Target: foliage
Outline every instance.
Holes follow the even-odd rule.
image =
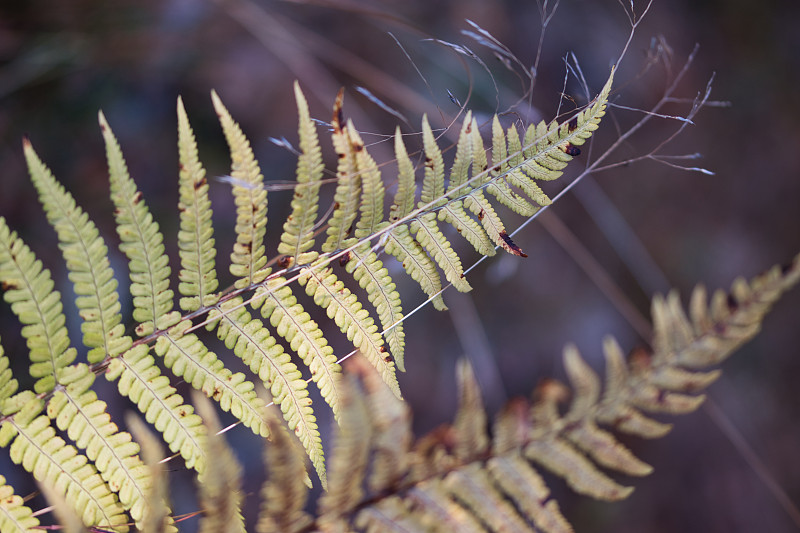
[[[626,498],[634,489],[613,480],[608,471],[636,477],[651,474],[652,468],[635,456],[611,431],[648,438],[663,437],[672,426],[650,418],[650,414],[685,414],[696,410],[706,398],[701,392],[721,374],[715,367],[756,334],[765,315],[777,299],[800,280],[800,254],[786,269],[774,268],[749,282],[738,278],[729,294],[718,290],[709,298],[703,286],[694,289],[687,316],[676,293],[653,298],[654,335],[652,351],[635,350],[627,360],[615,338],[608,337],[602,346],[606,361],[605,386],[573,345],[563,351],[569,386],[550,379],[537,386],[532,403],[523,398],[511,399],[495,417],[490,429],[472,367],[462,360],[458,368],[460,399],[455,422],[414,440],[409,407],[394,396],[373,367],[361,356],[348,359],[342,386],[342,410],[330,465],[328,490],[319,499],[314,517],[305,511],[308,489],[303,480],[304,455],[296,440],[283,430],[272,407],[264,416],[276,439],[265,445],[266,479],[258,528],[259,533],[315,531],[539,531],[557,533],[573,531],[539,469],[563,479],[572,490],[605,502]],[[240,469],[229,461],[230,452],[221,441],[217,454],[223,471],[200,486],[206,492],[211,484],[219,493],[213,504],[205,504],[201,529],[241,531],[240,486],[228,482]]]
[[[166,444],[202,475],[206,471],[208,438],[199,418],[162,374],[157,361],[217,403],[260,436],[270,436],[253,380],[230,370],[194,331],[205,324],[262,380],[308,454],[324,487],[326,478],[322,444],[307,386],[291,356],[299,357],[337,418],[342,405],[337,358],[319,326],[298,301],[291,283],[296,281],[375,368],[396,397],[400,397],[395,368],[404,366],[401,299],[378,254],[381,248],[398,258],[424,291],[438,302],[442,284],[437,266],[458,290],[469,290],[460,259],[439,223],[453,225],[481,254],[494,255],[496,246],[521,256],[486,195],[527,215],[550,202],[533,181],[555,179],[597,127],[604,113],[613,75],[595,100],[567,122],[531,125],[522,142],[514,124],[504,133],[497,116],[492,123],[492,167],[488,163],[477,120],[467,112],[449,174],[428,120],[422,118],[426,167],[420,202],[414,210],[415,185],[412,167],[400,133],[395,137],[400,179],[390,220],[384,220],[382,176],[352,123],[343,119],[341,93],[334,106],[332,142],[339,157],[334,211],[326,220],[326,241],[315,250],[319,188],[323,170],[318,136],[301,89],[296,84],[300,143],[295,194],[275,261],[266,258],[267,194],[262,173],[247,139],[215,93],[211,96],[231,151],[231,186],[237,210],[236,243],[230,256],[234,287],[219,292],[207,181],[182,101],[178,102],[180,173],[180,311],[174,309],[164,237],[130,175],[120,147],[103,114],[98,117],[106,147],[112,201],[121,251],[127,256],[137,341],[125,334],[117,288],[105,241],[91,220],[37,156],[27,138],[23,145],[32,179],[50,224],[54,226],[75,292],[89,364],[74,363],[77,351],[69,343],[60,296],[47,269],[0,217],[0,272],[6,301],[24,326],[22,333],[29,343],[34,390],[17,391],[16,381],[10,381],[2,398],[2,445],[11,447],[11,457],[61,494],[74,495],[87,526],[122,527],[127,512],[137,524],[144,520],[146,495],[153,480],[138,455],[139,445],[113,423],[92,387],[97,373],[117,381],[119,393],[129,397],[161,434]],[[381,324],[382,332],[366,306],[332,268],[336,258],[364,291]],[[75,449],[57,437],[50,420],[74,442]],[[511,188],[526,192],[534,206]],[[268,325],[252,315],[259,312]]]
[[[177,528],[169,508],[160,441],[198,473],[203,531],[243,530],[239,466],[222,436],[211,400],[257,434],[273,441],[265,447],[266,479],[258,531],[355,530],[572,530],[536,468],[548,470],[578,492],[602,500],[620,500],[632,491],[605,473],[607,469],[638,477],[652,470],[620,443],[610,430],[651,438],[664,435],[670,427],[646,413],[684,413],[696,409],[704,397],[695,395],[720,374],[710,369],[755,334],[769,306],[798,279],[798,259],[783,271],[773,270],[749,283],[737,281],[730,296],[716,292],[708,306],[703,288],[695,290],[687,319],[675,294],[653,300],[653,352],[635,351],[627,362],[615,340],[605,342],[606,387],[573,347],[565,349],[564,361],[571,387],[549,380],[536,390],[534,403],[513,399],[496,418],[491,433],[471,368],[460,365],[461,406],[454,423],[414,442],[395,371],[406,369],[403,301],[383,257],[392,255],[438,310],[446,309],[440,293],[450,285],[463,292],[471,290],[455,241],[457,232],[482,256],[493,256],[499,248],[514,256],[527,256],[506,231],[505,208],[528,218],[552,202],[536,181],[558,179],[606,114],[614,69],[597,97],[575,113],[520,130],[495,114],[487,132],[472,113],[465,112],[449,169],[437,133],[423,116],[421,133],[424,176],[418,198],[414,162],[398,127],[394,140],[398,184],[388,216],[384,213],[385,187],[382,172],[352,121],[345,118],[341,91],[334,104],[329,137],[338,158],[332,211],[322,216],[321,186],[326,180],[318,127],[296,82],[299,147],[294,194],[274,258],[267,257],[267,186],[248,139],[214,92],[212,98],[232,159],[229,182],[236,208],[235,237],[227,275],[215,265],[222,254],[215,241],[208,181],[183,102],[178,99],[179,205],[177,310],[164,234],[128,172],[122,150],[104,115],[100,112],[119,247],[128,260],[133,326],[127,333],[108,248],[96,225],[44,165],[27,139],[22,143],[30,174],[50,226],[54,227],[75,297],[87,356],[83,363],[68,338],[61,298],[50,273],[0,216],[0,277],[4,298],[21,324],[28,345],[32,388],[20,387],[0,346],[0,446],[39,481],[65,529],[172,531]],[[135,416],[127,423],[136,438],[118,428],[98,394],[100,373],[130,399],[160,435],[155,438]],[[39,521],[0,477],[2,530],[28,530]],[[339,424],[331,459],[326,462],[312,395],[307,384],[313,381]],[[321,307],[354,349],[337,358],[323,321],[314,320],[304,301]],[[315,516],[307,514],[307,457],[325,491]],[[204,327],[248,367],[250,373],[235,372]],[[189,405],[175,388],[181,379],[200,393]],[[355,353],[349,374],[343,377],[340,363]],[[271,403],[258,394],[259,382],[270,392]],[[277,405],[287,426],[267,406]],[[483,136],[492,139],[488,156]]]

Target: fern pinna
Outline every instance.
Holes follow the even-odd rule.
[[[256,433],[268,437],[275,428],[263,420],[264,400],[257,395],[253,378],[231,370],[194,332],[202,326],[215,333],[265,385],[307,453],[323,486],[327,485],[322,443],[307,385],[312,379],[339,421],[345,401],[339,378],[341,354],[336,354],[317,323],[296,299],[298,285],[322,309],[373,367],[396,397],[400,397],[395,369],[405,369],[402,301],[380,256],[383,252],[396,258],[438,309],[444,309],[442,276],[460,291],[470,290],[461,262],[442,223],[452,226],[481,254],[493,255],[497,247],[523,257],[493,206],[498,202],[527,217],[551,202],[534,181],[556,179],[598,125],[605,112],[613,75],[595,100],[569,120],[530,126],[521,138],[514,124],[504,132],[496,115],[491,126],[491,161],[487,157],[477,119],[467,112],[449,173],[429,121],[423,117],[424,177],[418,202],[414,166],[398,128],[395,138],[397,190],[387,219],[384,209],[385,186],[380,171],[352,122],[343,118],[341,93],[334,106],[331,137],[338,159],[333,214],[319,221],[320,188],[324,171],[317,129],[298,84],[294,84],[299,118],[299,158],[291,215],[284,221],[277,257],[270,261],[266,255],[267,193],[262,172],[247,139],[215,93],[211,97],[232,155],[230,181],[236,208],[236,241],[229,255],[232,287],[221,291],[211,216],[209,185],[183,104],[178,100],[178,131],[180,204],[178,310],[170,283],[171,273],[162,233],[130,175],[117,140],[103,114],[98,117],[106,148],[111,194],[120,250],[127,256],[135,328],[126,333],[115,277],[108,258],[108,246],[92,221],[37,156],[27,138],[23,143],[30,174],[49,222],[54,227],[75,294],[88,361],[76,362],[77,351],[68,337],[60,297],[50,273],[0,217],[0,275],[4,298],[23,325],[22,334],[28,344],[33,390],[19,390],[5,356],[0,357],[2,375],[0,445],[9,447],[11,459],[61,495],[79,512],[84,524],[124,531],[130,518],[141,526],[153,477],[139,457],[139,445],[113,422],[92,386],[100,373],[136,405],[171,450],[201,474],[208,468],[206,453],[209,436],[201,419],[162,373],[162,366],[213,400]],[[324,242],[317,246],[318,227],[324,224]],[[368,304],[357,295],[356,284],[366,291]],[[337,260],[347,276],[334,272]]]

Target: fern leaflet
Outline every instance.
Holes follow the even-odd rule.
[[[198,158],[196,141],[181,99],[178,99],[178,122],[180,165],[179,181],[180,189],[180,230],[178,234],[179,253],[182,267],[179,274],[179,292],[184,296],[180,300],[180,308],[186,311],[193,311],[216,303],[218,296],[215,292],[218,286],[215,268],[216,249],[214,245],[211,204],[208,195],[208,183],[205,176],[206,172]]]
[[[263,185],[263,176],[248,141],[237,124],[233,120],[216,93],[212,91],[212,99],[231,151],[232,165],[231,173],[234,197],[237,211],[236,231],[237,237],[231,257],[230,272],[238,278],[236,284],[237,288],[247,287],[264,279],[271,270],[265,267],[267,261],[265,253],[264,236],[266,231],[267,215],[267,192]]]
[[[30,248],[8,228],[4,218],[0,217],[0,281],[5,290],[3,297],[23,325],[22,334],[28,341],[31,362],[30,373],[37,380],[34,386],[36,392],[47,392],[53,389],[60,381],[59,371],[74,362],[76,350],[71,347],[65,324],[66,320],[63,314],[60,293],[56,291],[50,273],[34,255]]]
[[[295,82],[294,89],[297,102],[299,118],[298,132],[300,139],[300,147],[302,152],[298,158],[297,173],[297,184],[292,201],[292,211],[284,225],[278,252],[289,256],[292,264],[304,264],[312,262],[317,256],[316,252],[309,252],[314,243],[314,226],[319,200],[319,192],[323,170],[321,151],[315,127],[310,117],[307,103],[298,83]]]
[[[33,514],[30,508],[24,505],[22,497],[14,493],[13,487],[7,484],[4,476],[0,475],[0,530],[12,533],[23,533],[30,530],[39,525],[39,521]]]

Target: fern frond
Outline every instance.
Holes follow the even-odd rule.
[[[82,320],[83,343],[90,348],[87,357],[90,363],[100,362],[106,357],[115,357],[131,347],[132,341],[124,332],[120,310],[119,296],[116,290],[117,282],[108,260],[108,249],[97,228],[82,209],[77,206],[72,196],[56,180],[48,168],[43,164],[34,151],[29,141],[25,138],[23,146],[30,174],[49,222],[58,232],[59,244],[66,263],[69,278],[77,295],[76,302]]]
[[[709,306],[702,286],[694,291],[688,318],[675,295],[653,298],[655,337],[653,354],[637,353],[626,363],[616,342],[607,339],[604,351],[609,362],[606,390],[602,392],[600,380],[572,345],[565,348],[564,359],[570,387],[550,379],[537,388],[533,405],[521,398],[513,400],[495,417],[491,439],[486,432],[487,423],[475,377],[468,365],[461,363],[458,370],[461,401],[454,425],[442,427],[409,446],[408,420],[369,364],[358,358],[348,359],[343,390],[342,427],[330,460],[330,492],[321,499],[315,526],[324,530],[344,529],[362,531],[391,530],[401,523],[410,531],[541,531],[556,533],[573,531],[536,468],[546,468],[578,492],[604,501],[624,498],[634,489],[621,485],[610,476],[608,470],[634,476],[648,475],[652,469],[624,447],[608,429],[631,430],[622,416],[642,411],[659,412],[672,403],[697,406],[703,397],[692,395],[712,381],[718,374],[700,369],[716,364],[756,333],[765,313],[783,292],[800,281],[800,254],[789,267],[773,269],[749,282],[735,281],[730,295],[715,293]],[[366,472],[374,476],[364,491]],[[668,400],[670,394],[679,394],[684,400]],[[383,432],[393,425],[399,426],[387,436]],[[559,404],[571,398],[568,408],[562,409]],[[644,389],[644,401],[636,394]]]
[[[433,298],[433,306],[441,311],[446,309],[441,295],[437,294],[441,289],[441,282],[435,265],[421,246],[410,234],[406,225],[400,225],[391,229],[386,237],[385,250],[396,258],[411,277],[420,284],[424,292]],[[395,151],[398,168],[398,182],[393,204],[390,209],[389,223],[393,224],[411,214],[414,210],[416,189],[413,165],[408,155],[399,127],[395,131]],[[404,359],[404,335],[402,325],[397,315],[402,313],[399,297],[395,304],[390,302],[373,302],[378,311],[384,330],[386,338],[399,369],[405,372]],[[388,286],[378,294],[393,301],[393,289]],[[370,278],[362,277],[366,283],[370,284]]]
[[[149,473],[138,457],[139,447],[127,432],[120,432],[106,412],[106,403],[97,399],[96,393],[90,389],[95,377],[86,365],[81,364],[69,367],[60,373],[61,383],[66,389],[56,391],[47,405],[47,413],[78,447],[85,451],[111,489],[119,495],[119,500],[136,521],[140,521],[144,513],[145,496],[149,489],[150,484]]]
[[[47,416],[40,414],[45,404],[28,390],[19,395],[13,403],[5,402],[4,411],[5,418],[0,426],[0,447],[6,447],[10,444],[9,454],[12,461],[34,475],[37,481],[47,484],[64,496],[81,516],[85,524],[127,532],[127,517],[118,499],[88,459],[56,434]]]
[[[121,241],[120,250],[128,257],[131,283],[130,289],[134,305],[133,317],[139,323],[135,332],[141,336],[149,335],[157,329],[166,329],[176,324],[180,319],[179,312],[173,312],[173,292],[169,288],[170,267],[164,249],[163,236],[129,174],[119,144],[101,111],[98,117],[106,147],[112,200],[115,207],[116,228]]]
[[[411,414],[408,405],[392,393],[377,373],[367,365],[363,359],[356,357],[348,368],[352,374],[357,374],[362,383],[366,398],[370,421],[373,427],[373,439],[372,451],[374,458],[368,479],[370,491],[378,492],[398,486],[409,468],[407,452],[410,448],[413,437],[411,426]],[[374,409],[374,405],[380,405],[381,409]]]
[[[396,286],[383,264],[372,250],[367,242],[363,245],[350,251],[350,259],[346,265],[346,271],[351,274],[361,287],[367,291],[369,301],[375,307],[384,332],[383,335],[389,346],[391,354],[398,369],[405,372],[404,359],[405,335],[402,321],[403,317],[400,297],[396,290]]]
[[[89,353],[89,362],[97,362],[106,357],[114,357],[124,352],[123,358],[111,362],[105,374],[111,381],[121,376],[118,386],[120,393],[131,398],[151,422],[155,422],[174,451],[182,453],[190,468],[200,456],[202,433],[197,432],[202,426],[197,416],[192,424],[192,407],[183,405],[182,397],[178,396],[147,353],[147,347],[141,346],[131,349],[131,339],[123,334],[116,284],[107,257],[107,249],[95,226],[37,157],[28,141],[24,147],[33,182],[37,188],[51,224],[58,230],[60,244],[78,297],[77,303],[83,318],[84,343],[92,348]],[[103,476],[115,476],[124,462],[131,462],[136,450],[110,462],[111,472],[103,471]],[[77,398],[74,393],[68,398],[74,411],[81,403],[92,402],[91,391],[85,391]],[[137,479],[122,475],[141,493],[143,480],[140,471]],[[107,433],[116,431],[105,422],[95,430]],[[47,407],[52,413],[61,409],[54,403]],[[122,450],[114,451],[112,444],[108,443],[113,457]],[[101,435],[101,441],[106,442],[107,435]],[[133,515],[138,518],[140,511],[134,510]],[[127,474],[130,468],[120,469]],[[123,504],[128,504],[123,496]],[[101,410],[94,417],[101,415]]]
[[[278,252],[289,256],[292,260],[287,266],[294,264],[306,264],[314,261],[318,254],[310,250],[314,243],[314,228],[319,202],[319,191],[324,168],[316,128],[310,116],[306,100],[297,82],[295,82],[294,88],[299,117],[298,131],[301,153],[298,158],[297,171],[297,184],[292,201],[292,211],[284,225]]]
[[[208,468],[198,476],[199,495],[203,513],[198,529],[200,533],[245,533],[245,525],[241,510],[243,495],[241,485],[241,466],[223,437],[218,418],[211,402],[205,397],[195,392],[194,399],[198,411],[204,420],[208,431],[208,438],[206,442],[206,455],[215,459],[208,462]]]
[[[358,348],[378,371],[391,390],[400,398],[400,392],[395,373],[395,366],[390,354],[386,353],[382,338],[368,312],[361,305],[357,298],[333,272],[329,266],[313,266],[302,269],[298,282],[305,287],[306,293],[314,299],[315,304],[326,310],[327,316],[331,318],[352,343]]]
[[[800,254],[792,264],[782,269],[776,267],[748,282],[740,278],[733,283],[731,292],[716,291],[709,304],[705,288],[699,285],[692,293],[689,317],[682,309],[677,293],[671,293],[665,298],[657,295],[653,300],[652,311],[655,330],[652,355],[637,353],[628,366],[621,362],[621,350],[613,339],[608,339],[604,346],[609,375],[606,393],[601,400],[596,416],[599,422],[616,426],[619,430],[647,437],[658,436],[663,427],[653,427],[640,411],[658,412],[696,409],[705,397],[690,394],[708,385],[718,376],[718,372],[699,372],[698,370],[721,362],[758,332],[764,316],[781,294],[796,283],[800,277]],[[634,413],[646,421],[635,426],[618,424],[620,413]],[[636,388],[635,384],[641,381],[650,386]]]
[[[481,465],[475,463],[450,473],[445,478],[443,484],[452,499],[466,509],[492,531],[524,531],[528,528],[525,520],[505,498],[493,483],[488,474]]]
[[[321,439],[308,391],[308,386],[297,367],[291,360],[291,356],[275,340],[260,320],[254,319],[242,304],[242,298],[233,298],[221,304],[209,316],[209,320],[220,318],[217,328],[217,335],[264,383],[275,403],[279,405],[290,430],[297,435],[317,472],[323,485],[326,484],[324,457]]]
[[[485,180],[478,177],[485,174],[486,161],[481,138],[477,131],[477,124],[469,111],[462,125],[457,144],[456,153],[450,175],[447,193],[451,200],[447,202],[439,212],[439,220],[445,221],[454,226],[461,235],[466,238],[479,253],[490,256],[495,254],[494,245],[488,240],[486,230],[465,212],[464,208],[471,208],[475,214],[479,214],[479,219],[483,222],[485,214],[482,209],[494,211],[486,202],[480,190],[473,191],[473,186],[480,186]],[[470,167],[474,168],[472,174],[476,179],[470,179]],[[501,224],[495,215],[494,225]],[[490,225],[490,229],[499,234],[499,231]],[[466,196],[464,201],[457,199]]]
[[[492,256],[496,253],[493,245],[487,237],[486,233],[478,222],[469,216],[466,212],[462,200],[454,200],[449,202],[439,210],[438,219],[452,225],[457,231],[462,236],[471,244],[476,251],[482,255]]]
[[[39,483],[40,489],[52,508],[53,513],[59,526],[59,530],[65,533],[91,533],[89,529],[84,525],[82,519],[78,515],[74,509],[70,508],[64,497],[48,485]]]
[[[542,531],[551,532],[573,532],[572,527],[560,511],[558,504],[553,498],[543,479],[528,462],[518,455],[513,455],[506,457],[493,457],[486,464],[493,481],[524,515],[531,522]]]
[[[54,283],[49,272],[35,256],[28,246],[8,227],[4,218],[0,216],[0,282],[4,290],[3,297],[23,325],[22,334],[26,339],[30,352],[30,375],[37,379],[33,389],[38,393],[51,391],[60,381],[59,372],[72,363],[76,355],[76,350],[71,347],[65,324],[66,320],[63,313],[60,293],[54,289]]]
[[[421,210],[444,206],[438,217],[452,224],[459,232],[466,231],[465,237],[475,248],[480,248],[485,252],[494,253],[493,247],[481,245],[481,239],[486,237],[478,226],[477,233],[475,230],[477,223],[464,212],[460,200],[446,201],[444,195],[444,184],[445,174],[443,157],[426,116],[423,116],[423,142],[425,154],[425,173],[419,206]],[[464,277],[460,259],[453,249],[447,238],[443,235],[436,222],[436,214],[427,212],[412,221],[410,227],[411,234],[416,234],[416,239],[429,253],[443,271],[447,280],[460,291],[465,292],[472,290]],[[462,142],[461,151],[466,151]],[[458,160],[454,167],[458,171]],[[466,155],[462,153],[462,162]]]
[[[472,115],[468,112],[456,148],[456,155],[450,175],[450,183],[447,188],[449,199],[444,201],[444,161],[429,124],[424,117],[422,123],[423,141],[425,152],[425,178],[422,185],[421,208],[430,208],[431,201],[435,207],[440,207],[438,218],[454,227],[478,252],[484,255],[494,255],[494,248],[479,223],[465,212],[463,203],[458,197],[467,181],[472,152],[472,139],[468,132]],[[463,293],[469,286],[462,277],[461,261],[452,249],[448,252],[444,247],[446,239],[435,223],[435,218],[426,213],[412,224],[411,231],[417,231],[417,240],[428,250],[444,272],[447,280]],[[422,234],[418,231],[423,228],[427,229]]]
[[[0,531],[11,533],[24,533],[39,525],[38,519],[34,516],[32,511],[29,507],[25,506],[22,497],[14,493],[13,487],[7,484],[4,476],[0,475]]]
[[[195,334],[185,332],[191,325],[191,321],[186,320],[172,328],[165,334],[158,337],[155,344],[155,352],[162,357],[166,366],[177,376],[181,377],[195,389],[203,392],[218,403],[222,409],[229,412],[255,433],[266,437],[266,428],[262,423],[260,412],[263,407],[263,403],[254,390],[254,384],[246,379],[244,374],[231,372],[216,355],[205,346]]]
[[[447,491],[439,480],[431,480],[433,481],[420,483],[409,491],[409,503],[413,504],[420,514],[424,516],[424,531],[430,530],[438,532],[455,531],[473,533],[485,533],[487,529],[469,512],[450,498]]]
[[[141,447],[142,459],[150,472],[151,486],[146,496],[144,516],[141,521],[141,531],[151,533],[173,533],[177,531],[169,515],[169,509],[166,504],[168,497],[168,485],[167,472],[164,463],[164,454],[160,439],[150,431],[141,419],[129,412],[126,418],[127,426]]]
[[[591,461],[558,433],[552,430],[547,434],[539,434],[528,444],[524,448],[524,456],[565,480],[568,486],[576,492],[601,500],[614,501],[626,498],[633,491],[633,487],[621,485],[603,472]],[[550,410],[550,405],[555,405],[557,396],[544,393],[534,409]],[[545,428],[550,429],[558,420],[554,420]],[[534,418],[535,424],[543,421],[539,418]]]
[[[492,132],[493,166],[490,171],[476,120],[468,113],[462,125],[446,192],[444,160],[428,120],[424,116],[422,126],[425,157],[425,172],[418,214],[407,212],[411,191],[408,155],[399,136],[394,142],[402,181],[390,220],[396,224],[409,217],[409,229],[416,239],[444,272],[447,280],[461,292],[469,291],[470,287],[465,278],[461,261],[437,224],[437,219],[451,224],[482,255],[494,255],[496,245],[515,255],[525,256],[521,249],[511,240],[502,221],[484,194],[484,189],[516,212],[529,216],[539,210],[509,187],[517,187],[541,207],[552,202],[535,183],[534,179],[554,179],[562,175],[562,170],[596,129],[605,112],[606,103],[613,79],[613,69],[611,76],[594,102],[568,122],[560,125],[555,121],[548,127],[543,123],[529,127],[523,145],[514,126],[510,127],[507,135],[503,133],[498,117],[494,118]],[[403,234],[401,225],[392,229],[387,241],[387,250],[398,258],[409,273],[430,296],[436,293],[441,282],[432,276],[423,258]],[[480,223],[467,214],[465,207],[478,216]],[[433,300],[438,309],[445,307],[440,300]],[[413,250],[415,260],[408,263]]]
[[[121,394],[129,398],[145,416],[146,420],[160,432],[172,452],[181,454],[188,468],[202,471],[205,463],[203,452],[205,437],[205,427],[191,405],[185,404],[183,399],[170,384],[168,377],[162,374],[154,359],[149,353],[149,347],[145,345],[138,345],[121,356],[112,360],[106,371],[106,376],[109,381],[118,380],[118,389]]]
[[[178,145],[180,161],[179,184],[179,193],[180,229],[178,233],[178,242],[181,267],[179,274],[179,291],[183,296],[179,301],[180,307],[185,311],[194,311],[202,307],[213,305],[220,298],[215,292],[218,287],[215,266],[216,249],[214,245],[211,204],[208,195],[208,184],[205,170],[199,160],[196,141],[181,99],[179,97],[177,106],[178,120]]]
[[[520,247],[516,245],[510,237],[502,221],[486,198],[481,190],[476,190],[469,193],[464,202],[465,207],[478,216],[484,230],[492,241],[494,245],[502,248],[510,254],[522,257],[527,257]]]
[[[480,390],[475,379],[472,368],[464,361],[460,361],[457,366],[457,374],[459,378],[460,391],[459,408],[454,422],[455,436],[454,454],[458,459],[463,460],[483,454],[488,448],[490,440],[487,431],[487,417],[483,405]]]
[[[267,261],[264,242],[267,219],[267,193],[263,183],[264,179],[257,161],[254,156],[249,142],[242,132],[238,124],[234,121],[216,93],[212,91],[212,100],[229,146],[232,162],[231,172],[233,193],[237,212],[236,230],[237,238],[231,257],[230,271],[237,279],[235,286],[241,288],[250,286],[261,281],[269,274],[270,270],[266,265]]]
[[[304,511],[308,491],[302,480],[305,475],[305,464],[296,444],[274,413],[274,409],[266,408],[265,413],[265,423],[269,428],[272,439],[271,443],[264,443],[264,462],[269,474],[261,490],[262,500],[258,523],[256,529],[257,533],[280,533],[300,530],[307,526],[312,519]]]
[[[292,351],[298,354],[310,371],[312,378],[319,388],[322,395],[337,418],[339,411],[339,394],[337,386],[337,377],[341,370],[330,346],[316,323],[297,301],[285,279],[279,277],[271,279],[257,289],[252,304],[253,308],[259,308],[263,317],[269,320],[275,331],[289,343]]]
[[[357,389],[357,384],[351,375],[343,378],[350,382],[343,387],[341,398],[342,409],[339,424],[339,430],[334,440],[330,470],[328,490],[320,498],[318,504],[322,523],[335,522],[355,508],[363,496],[363,483],[367,473],[368,461],[373,432],[363,393]]]
[[[398,498],[386,498],[379,503],[358,513],[355,520],[355,526],[361,530],[373,533],[383,532],[392,533],[400,533],[412,531],[427,531],[431,529],[424,526],[422,515],[413,512],[411,508],[402,500]]]
[[[580,152],[579,146],[583,145],[598,127],[601,119],[605,114],[606,106],[614,76],[613,68],[608,80],[594,102],[570,120],[561,124],[554,121],[548,126],[543,121],[536,125],[531,124],[526,132],[521,161],[517,159],[512,160],[512,169],[510,175],[513,179],[512,183],[524,189],[531,188],[530,198],[542,205],[537,198],[540,191],[530,187],[530,181],[525,179],[553,180],[561,177],[563,168]],[[512,140],[515,147],[511,148],[512,141],[509,137],[509,152],[516,153],[518,139]]]
[[[456,146],[456,152],[449,176],[449,181],[447,187],[448,197],[452,199],[471,191],[470,174],[470,170],[473,160],[473,139],[472,132],[473,122],[472,111],[467,111],[460,130]],[[427,157],[427,151],[432,148],[429,141],[425,147]],[[431,141],[433,135],[426,135],[427,139]],[[436,149],[438,152],[438,145]]]
[[[570,428],[564,432],[568,439],[596,462],[602,466],[636,476],[650,475],[652,468],[638,459],[609,433],[597,427],[591,417],[591,411],[600,399],[600,381],[597,376],[581,357],[574,345],[568,345],[564,352],[564,365],[574,393],[573,400],[569,411],[564,417]]]

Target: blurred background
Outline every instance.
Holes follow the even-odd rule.
[[[65,300],[72,294],[57,247],[28,179],[20,144],[26,133],[44,161],[101,228],[111,248],[117,247],[97,111],[102,108],[120,141],[131,172],[160,224],[177,266],[177,166],[175,101],[181,94],[200,143],[200,155],[211,177],[228,174],[230,162],[208,93],[215,88],[250,139],[267,180],[293,180],[295,158],[269,138],[297,141],[292,81],[300,80],[315,117],[327,122],[337,89],[345,87],[345,114],[353,119],[379,162],[393,156],[385,140],[399,120],[356,89],[363,86],[402,117],[403,133],[415,133],[425,112],[435,128],[446,128],[463,103],[485,120],[497,111],[522,121],[545,120],[587,102],[584,90],[571,75],[564,91],[565,58],[574,52],[593,96],[598,92],[631,33],[626,2],[563,0],[542,35],[542,6],[535,2],[507,0],[312,1],[214,0],[117,1],[75,0],[51,2],[33,0],[0,6],[0,212],[52,271]],[[475,290],[468,295],[445,293],[451,313],[438,313],[429,306],[407,320],[406,368],[400,386],[415,412],[415,430],[421,433],[453,418],[456,402],[454,364],[465,355],[476,365],[488,406],[493,412],[511,396],[528,394],[541,378],[562,377],[561,350],[571,340],[600,371],[602,336],[613,333],[626,350],[647,343],[635,316],[649,317],[649,296],[674,286],[686,301],[695,282],[726,289],[737,275],[751,276],[777,263],[787,263],[800,249],[800,35],[800,3],[790,0],[765,2],[657,0],[639,27],[615,80],[614,103],[650,110],[698,43],[698,54],[673,96],[692,99],[714,78],[711,99],[732,104],[707,108],[660,154],[702,154],[702,159],[671,162],[708,169],[714,175],[677,169],[649,159],[592,175],[514,238],[529,258],[497,256],[477,266],[468,277]],[[655,468],[654,476],[633,480],[637,490],[627,501],[608,505],[572,495],[559,480],[551,483],[567,517],[583,532],[695,532],[798,531],[800,518],[793,519],[708,408],[680,419],[666,439],[628,442],[635,452]],[[709,390],[714,407],[739,430],[769,477],[796,506],[800,499],[800,405],[796,386],[800,373],[800,291],[794,290],[768,316],[760,335],[725,363],[723,377]],[[547,192],[555,193],[645,114],[613,107],[593,144]],[[259,441],[241,426],[227,434],[246,465],[247,517],[254,520],[261,478]],[[609,163],[645,155],[680,128],[679,120],[653,118],[608,159]],[[526,68],[536,64],[536,84],[528,100],[526,82],[463,31],[474,31],[467,18],[499,39]],[[228,184],[211,181],[221,271],[226,269],[234,215]],[[0,337],[20,376],[25,374],[27,350],[7,304],[0,304]],[[177,460],[171,463],[175,513],[196,511],[191,492],[192,477]],[[271,191],[269,247],[272,256],[292,192]],[[36,491],[22,471],[0,452],[0,470],[22,495]],[[404,274],[395,278],[407,312],[423,301],[422,293]],[[437,42],[433,38],[473,49],[487,67]],[[660,112],[684,116],[692,104],[675,101]],[[118,424],[130,406],[116,401],[109,408]],[[325,432],[332,423],[324,408],[315,409]],[[467,267],[479,258],[465,246],[460,247]],[[114,250],[114,269],[125,273],[124,257]],[[332,344],[343,354],[350,349],[331,331]],[[73,341],[80,339],[79,323],[69,324]],[[182,522],[182,530],[193,531],[197,519]],[[512,228],[524,221],[510,213],[507,218]],[[387,184],[393,180],[393,165],[385,166]],[[45,507],[40,496],[28,505]],[[336,163],[326,146],[328,166]]]

